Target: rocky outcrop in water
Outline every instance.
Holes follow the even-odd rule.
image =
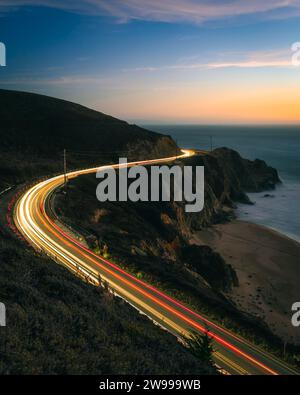
[[[231,185],[237,185],[239,191],[241,190],[247,192],[260,192],[266,190],[274,189],[275,187],[280,181],[277,170],[267,165],[265,161],[258,159],[252,161],[241,157],[238,152],[228,148],[220,148],[213,151],[212,155],[215,157],[223,170],[225,178],[227,178]]]
[[[204,155],[191,157],[184,160],[184,164],[193,166],[202,165],[205,167],[205,206],[203,211],[198,214],[186,216],[190,227],[195,230],[201,229],[203,227],[229,220],[234,215],[233,210],[236,206],[237,202],[241,203],[252,204],[246,192],[258,192],[273,189],[280,181],[277,170],[267,165],[264,161],[260,160],[251,161],[241,157],[238,152],[228,148],[220,148]]]

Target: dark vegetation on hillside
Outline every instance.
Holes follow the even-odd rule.
[[[62,172],[63,168],[62,150],[67,149],[69,170],[90,165],[96,166],[107,162],[114,161],[120,156],[124,155],[129,158],[165,156],[176,153],[176,145],[170,137],[155,133],[104,114],[70,102],[45,96],[23,92],[0,90],[0,189],[9,185],[26,181],[31,178],[48,175],[54,172]]]
[[[0,233],[0,301],[5,303],[8,315],[6,328],[0,327],[0,374],[201,374],[214,373],[214,369],[208,367],[177,342],[176,338],[160,329],[126,303],[104,290],[85,283],[52,261],[35,254],[29,249]]]

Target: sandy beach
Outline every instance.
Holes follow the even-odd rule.
[[[285,341],[296,344],[300,344],[300,328],[291,326],[291,307],[294,302],[300,301],[300,244],[284,235],[260,225],[238,220],[235,220],[227,224],[219,224],[202,231],[197,232],[195,239],[196,243],[208,245],[221,254],[226,261],[235,269],[239,280],[239,286],[234,288],[226,296],[230,299],[242,310],[260,317],[264,320],[271,330]]]

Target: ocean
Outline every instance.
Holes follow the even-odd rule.
[[[263,225],[278,231],[300,242],[300,126],[226,126],[168,125],[144,125],[147,129],[171,135],[180,147],[187,148],[210,149],[211,145],[215,148],[223,146],[237,150],[243,158],[265,160],[267,164],[277,169],[282,183],[276,190],[267,192],[272,197],[264,197],[265,193],[249,193],[248,195],[255,204],[252,206],[239,204],[236,211],[238,218]]]

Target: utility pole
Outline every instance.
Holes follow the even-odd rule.
[[[64,185],[66,185],[67,181],[67,166],[66,153],[66,149],[64,149],[63,157],[64,163]]]

